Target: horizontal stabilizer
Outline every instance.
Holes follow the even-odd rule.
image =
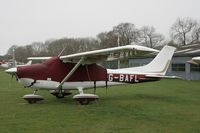
[[[150,77],[155,78],[160,78],[173,79],[184,79],[182,77],[176,76],[172,76],[158,75],[145,75],[145,77],[149,77],[152,78]]]

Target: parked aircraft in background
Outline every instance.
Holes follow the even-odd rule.
[[[18,66],[16,60],[15,63],[11,62],[6,62],[4,61],[0,62],[0,66],[4,68],[12,68],[14,63],[15,64],[17,64],[13,67],[17,67],[31,65],[32,64],[32,60],[29,61],[25,64],[19,64]]]
[[[10,68],[12,66],[11,62],[4,61],[0,61],[0,67],[6,68]]]
[[[199,63],[200,65],[200,56],[198,57],[193,57],[192,60],[189,61],[189,63],[198,65]]]
[[[150,81],[157,81],[164,77],[169,65],[174,52],[176,48],[169,46],[165,46],[155,58],[148,64],[144,66],[139,67],[135,67],[116,69],[107,69],[97,63],[104,61],[110,60],[110,53],[119,53],[120,51],[133,50],[138,51],[159,52],[158,50],[136,45],[128,45],[124,46],[91,51],[86,52],[63,56],[53,57],[34,57],[28,59],[35,60],[46,60],[42,63],[38,64],[34,64],[26,66],[17,67],[6,70],[7,73],[14,74],[17,78],[20,83],[25,87],[30,87],[34,89],[34,93],[32,94],[25,95],[22,97],[30,103],[34,103],[44,99],[41,95],[36,95],[37,90],[50,90],[52,94],[58,98],[62,98],[67,95],[71,94],[70,90],[78,90],[79,94],[74,95],[73,98],[81,104],[86,104],[99,98],[99,96],[95,94],[97,87],[105,87],[115,85],[121,85],[131,83],[138,83]],[[94,94],[88,94],[84,93],[84,89],[88,89],[89,88],[94,88]]]

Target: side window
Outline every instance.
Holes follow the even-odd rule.
[[[200,72],[200,65],[196,65],[192,64],[190,66],[190,71],[193,72]]]
[[[185,71],[185,64],[183,63],[176,63],[172,64],[172,71]]]

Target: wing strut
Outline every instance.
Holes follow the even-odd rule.
[[[62,86],[64,83],[65,82],[68,80],[77,69],[81,64],[84,60],[84,57],[82,57],[78,62],[68,74],[62,81],[57,88],[60,89],[62,89]]]

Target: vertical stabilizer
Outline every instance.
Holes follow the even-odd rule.
[[[175,47],[169,46],[165,46],[160,52],[153,60],[153,61],[148,64],[145,66],[144,66],[147,71],[152,72],[158,73],[162,75],[165,75],[169,66],[173,55],[176,49]]]
[[[148,64],[144,66],[139,67],[127,68],[123,70],[134,72],[141,73],[150,73],[154,74],[165,75],[167,71],[170,64],[170,62],[174,53],[176,49],[175,47],[169,46],[164,46],[163,48],[155,58]]]

